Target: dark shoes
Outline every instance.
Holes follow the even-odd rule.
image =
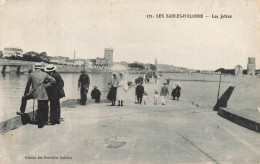
[[[51,125],[60,124],[60,121],[50,121],[48,125]]]
[[[21,116],[25,114],[22,112],[16,112],[17,115],[21,115]]]
[[[57,123],[53,122],[49,122],[48,125],[55,125]]]
[[[38,124],[38,128],[43,128],[44,127],[44,123],[40,123],[42,124]]]
[[[123,106],[123,101],[118,101],[118,106]],[[120,102],[121,102],[121,103],[120,104]]]

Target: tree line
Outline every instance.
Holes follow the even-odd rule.
[[[40,62],[44,62],[49,63],[51,58],[52,57],[47,56],[47,53],[45,52],[38,53],[34,51],[29,51],[31,52],[28,52],[24,54],[23,53],[23,57],[18,56],[4,57],[8,59],[19,60],[29,61]]]
[[[133,63],[129,63],[128,66],[130,68],[136,68],[142,70],[146,69],[145,68],[144,64],[135,62]],[[149,66],[152,71],[156,71],[157,69],[156,65],[150,64],[150,66]]]

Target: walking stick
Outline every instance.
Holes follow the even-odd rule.
[[[35,122],[35,115],[34,110],[35,100],[33,98],[33,118],[32,116],[33,120],[32,118],[33,122]]]

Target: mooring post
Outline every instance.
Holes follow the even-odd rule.
[[[220,87],[221,79],[221,75],[222,73],[220,71],[220,77],[218,90],[217,101],[218,103],[219,97]]]
[[[20,74],[21,66],[20,64],[17,68],[16,74],[19,75]]]
[[[5,64],[2,69],[2,74],[5,74],[6,66]]]

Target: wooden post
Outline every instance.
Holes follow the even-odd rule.
[[[2,74],[5,74],[6,66],[5,64],[2,69]]]
[[[20,74],[21,66],[22,65],[18,65],[16,73],[18,76]]]
[[[219,99],[220,86],[221,80],[221,74],[223,73],[220,73],[220,77],[218,90],[217,103]]]

